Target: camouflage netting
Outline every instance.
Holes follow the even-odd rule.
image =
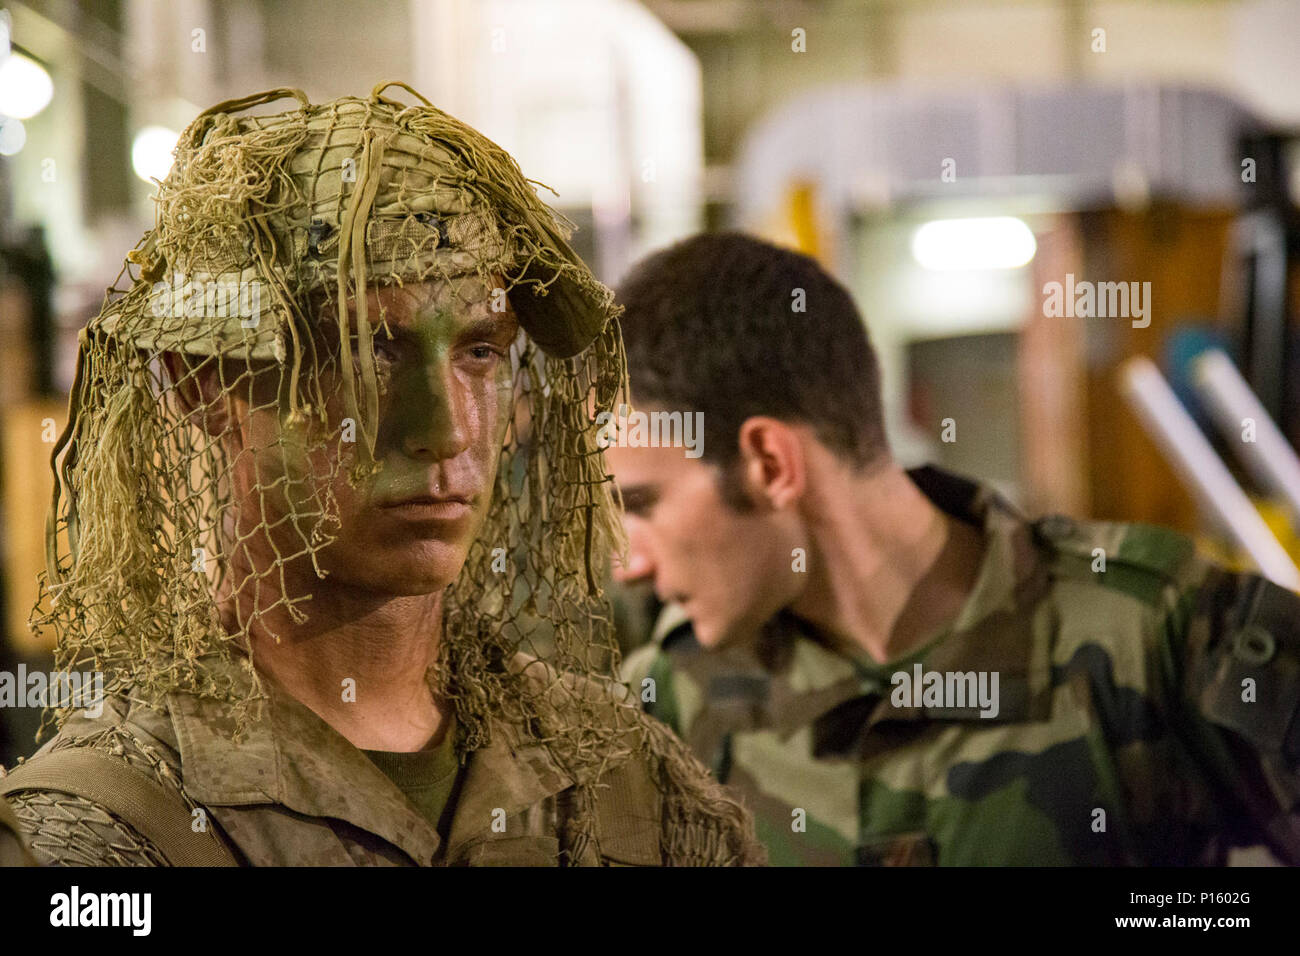
[[[504,290],[523,328],[510,355],[516,398],[488,515],[458,579],[446,593],[439,658],[429,677],[435,693],[455,704],[461,754],[484,745],[494,716],[529,729],[581,780],[636,747],[662,755],[670,815],[735,826],[735,806],[702,791],[678,746],[630,707],[613,708],[559,675],[607,674],[618,652],[599,578],[620,532],[592,423],[625,389],[625,369],[613,298],[568,247],[566,230],[506,152],[401,84],[382,84],[369,96],[312,105],[301,91],[282,89],[220,104],[202,113],[181,135],[174,166],[158,190],[156,225],[132,252],[100,315],[83,330],[67,428],[51,457],[57,483],[47,531],[46,607],[33,621],[55,629],[59,668],[104,671],[107,691],[153,704],[175,689],[231,702],[241,726],[265,688],[249,662],[254,639],[278,639],[268,615],[277,610],[302,624],[311,612],[310,593],[291,593],[284,568],[306,560],[323,579],[317,555],[335,541],[340,519],[329,483],[343,467],[353,488],[383,469],[374,452],[383,379],[377,375],[372,324],[366,308],[367,289],[429,281]],[[329,451],[330,475],[257,474],[256,495],[290,502],[282,527],[250,526],[231,492],[238,456],[257,452],[238,423],[214,430],[205,410],[236,396],[251,410],[279,409],[279,444]],[[254,535],[279,543],[269,568],[237,560]],[[546,681],[505,665],[521,652],[544,659]],[[249,110],[291,96],[299,108],[271,116]],[[220,383],[220,395],[195,404],[200,377]],[[422,102],[407,107],[382,95],[400,85]],[[213,656],[244,665],[233,669],[201,666]],[[512,573],[494,572],[504,547]],[[704,848],[678,847],[680,860]],[[61,725],[71,707],[52,714]]]

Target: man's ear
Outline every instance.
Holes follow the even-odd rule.
[[[206,357],[197,361],[179,352],[163,352],[160,357],[181,409],[184,415],[213,438],[223,435],[233,423],[232,411],[221,386],[217,360]]]
[[[746,495],[753,501],[778,510],[788,507],[802,497],[806,487],[806,457],[799,432],[786,422],[763,416],[755,416],[745,420],[740,427],[738,436],[740,459],[736,466],[741,470],[741,482]]]

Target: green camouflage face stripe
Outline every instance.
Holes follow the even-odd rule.
[[[654,674],[655,700],[642,705],[672,725],[749,805],[772,864],[1149,865],[1222,864],[1232,847],[1264,845],[1285,862],[1300,863],[1300,720],[1300,597],[1252,575],[1231,573],[1197,558],[1191,541],[1171,531],[1147,526],[1076,522],[1056,516],[1030,524],[992,491],[929,468],[910,474],[939,507],[984,527],[988,547],[976,586],[952,627],[905,658],[885,666],[832,653],[799,620],[780,614],[752,647],[709,653],[698,647],[678,609],[669,609],[652,643],[629,656],[624,674],[637,690]],[[912,673],[919,662],[924,672],[999,674],[998,713],[894,704],[893,673]]]

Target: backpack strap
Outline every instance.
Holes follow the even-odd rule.
[[[216,835],[192,831],[189,810],[177,796],[121,759],[88,749],[68,749],[44,754],[9,771],[0,781],[0,798],[21,790],[55,791],[83,798],[104,808],[150,841],[173,866],[238,866],[237,861]]]

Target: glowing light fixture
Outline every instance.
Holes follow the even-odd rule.
[[[1029,262],[1036,252],[1036,242],[1032,232],[1022,220],[1012,217],[989,217],[940,220],[925,223],[914,233],[911,246],[914,258],[925,268],[935,270],[980,270],[1017,268]]]
[[[168,173],[174,160],[173,153],[179,138],[179,133],[164,127],[156,126],[149,126],[140,130],[135,136],[132,147],[132,165],[136,175],[147,182],[164,179]]]
[[[23,147],[26,141],[26,131],[24,125],[20,120],[6,117],[0,117],[0,155],[9,156],[17,154]]]
[[[47,71],[36,61],[20,53],[12,52],[0,62],[0,113],[16,119],[28,119],[36,115],[48,105],[53,95],[53,83]]]

